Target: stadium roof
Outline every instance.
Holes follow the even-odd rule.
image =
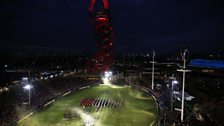
[[[216,60],[212,60],[198,59],[194,59],[190,61],[189,65],[199,67],[213,68],[216,69],[224,69],[224,61]]]

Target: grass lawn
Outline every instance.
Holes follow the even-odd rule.
[[[93,125],[96,126],[145,126],[156,125],[158,112],[155,100],[150,96],[141,91],[136,90],[129,87],[106,85],[101,85],[85,89],[82,89],[75,93],[73,93],[62,98],[58,99],[44,110],[40,112],[35,113],[31,116],[18,123],[19,126],[84,126],[82,125],[89,126]],[[124,102],[121,107],[113,108],[107,107],[101,108],[97,111],[97,107],[87,107],[85,108],[80,106],[80,101],[86,97],[92,97],[106,99],[111,100],[116,99],[120,99]],[[64,113],[72,111],[78,113],[79,117],[74,119],[69,120],[64,118]]]

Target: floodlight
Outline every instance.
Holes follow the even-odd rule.
[[[178,81],[177,80],[173,80],[173,84],[178,84]]]
[[[28,79],[28,77],[23,77],[22,79],[23,81],[27,81]]]
[[[33,87],[32,86],[28,84],[29,85],[25,85],[23,88],[27,90],[29,90]]]

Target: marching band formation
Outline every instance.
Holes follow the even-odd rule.
[[[96,98],[88,97],[90,98],[85,98],[81,100],[80,105],[80,106],[85,107],[97,107],[95,108],[109,107],[114,108],[119,107],[123,104],[122,100],[118,99],[111,100],[100,98]]]

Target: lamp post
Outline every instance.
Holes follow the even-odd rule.
[[[34,87],[28,84],[23,87],[25,90],[28,90],[29,100],[29,107],[31,103],[31,89]]]
[[[185,76],[186,72],[190,72],[190,70],[186,70],[186,54],[188,50],[189,49],[185,49],[183,53],[184,54],[181,54],[183,61],[183,69],[181,69],[176,71],[183,72],[183,76],[182,89],[182,94],[181,109],[181,122],[183,122],[184,118],[184,100],[185,96],[184,98],[185,86]]]
[[[153,61],[151,61],[152,65],[152,91],[154,88],[154,66],[156,62],[155,61],[155,55],[156,55],[155,51],[152,51],[152,55]]]

